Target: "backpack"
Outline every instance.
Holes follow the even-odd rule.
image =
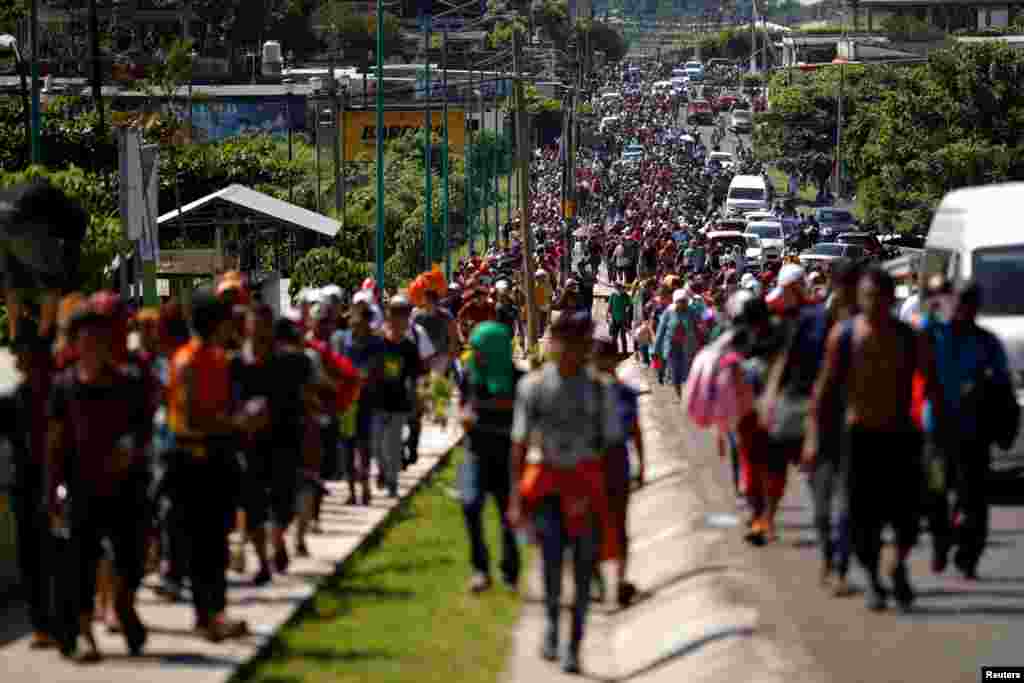
[[[676,323],[670,343],[672,347],[685,347],[687,336],[687,324],[681,319],[676,322]]]
[[[754,389],[745,381],[737,370],[744,357],[729,349],[728,342],[731,337],[727,335],[700,351],[695,358],[685,388],[684,403],[687,414],[696,425],[703,428],[712,427],[728,430],[734,427],[738,421],[754,409]]]

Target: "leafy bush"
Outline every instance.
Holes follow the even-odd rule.
[[[345,290],[350,291],[358,288],[363,280],[370,274],[370,268],[368,264],[354,261],[342,255],[336,248],[329,247],[313,248],[297,261],[292,271],[289,293],[293,297],[304,288],[314,288],[334,284]]]

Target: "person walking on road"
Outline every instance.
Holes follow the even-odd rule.
[[[609,333],[617,348],[620,341],[623,353],[628,353],[628,344],[627,337],[629,325],[631,301],[625,290],[625,286],[622,282],[615,284],[615,289],[608,300],[608,310],[607,314],[609,325]]]
[[[466,434],[466,458],[462,466],[462,503],[471,550],[471,563],[475,570],[469,587],[473,593],[486,591],[492,584],[489,555],[483,528],[483,509],[488,495],[493,496],[501,518],[503,548],[501,570],[505,585],[514,590],[518,587],[520,567],[519,549],[514,529],[509,525],[507,515],[511,484],[511,435],[516,385],[525,373],[516,368],[513,360],[512,335],[509,326],[496,322],[484,322],[475,328],[470,337],[470,356],[465,379],[460,387],[460,397]]]
[[[621,558],[621,545],[608,510],[605,467],[609,450],[622,444],[625,437],[613,394],[599,377],[585,367],[593,344],[593,324],[589,314],[573,313],[561,316],[551,329],[554,359],[523,379],[518,385],[512,433],[512,495],[509,506],[509,522],[517,526],[530,519],[541,547],[547,620],[541,655],[548,662],[558,659],[563,557],[567,546],[573,549],[575,596],[570,641],[561,665],[568,674],[581,672],[580,653],[588,610],[597,545],[596,536],[598,521],[602,532],[601,559]],[[525,463],[529,445],[539,444],[540,463]]]
[[[678,288],[672,295],[672,306],[662,314],[658,323],[654,347],[654,353],[669,370],[672,384],[678,397],[682,397],[682,387],[687,378],[689,364],[688,351],[691,345],[689,341],[691,320],[687,292]]]
[[[1000,341],[991,333],[977,325],[976,317],[984,295],[979,285],[967,281],[954,291],[948,285],[939,290],[940,310],[938,316],[932,316],[922,325],[935,352],[937,373],[947,421],[940,424],[928,419],[926,427],[931,432],[929,461],[936,460],[955,491],[956,509],[959,523],[952,529],[946,486],[935,486],[936,492],[929,497],[928,519],[933,538],[933,571],[945,571],[950,549],[955,546],[954,565],[968,579],[977,579],[977,567],[987,542],[989,515],[986,487],[991,461],[991,448],[996,436],[987,428],[992,419],[999,419],[989,402],[996,386],[1011,387],[1006,353]]]
[[[818,536],[822,558],[821,581],[824,586],[830,586],[837,597],[851,595],[851,589],[847,578],[850,557],[849,516],[845,475],[846,463],[842,457],[843,405],[832,395],[818,416],[820,439],[814,460],[804,464],[812,494],[814,523]],[[852,318],[857,313],[856,302],[858,284],[863,269],[854,263],[846,263],[837,267],[833,277],[833,298],[829,307],[817,306],[803,316],[799,323],[790,348],[790,355],[801,360],[791,366],[790,384],[803,396],[810,394],[824,358],[826,341],[834,326]],[[833,531],[833,500],[836,504],[836,525]]]
[[[883,527],[890,523],[895,530],[897,559],[891,574],[893,595],[901,608],[908,611],[916,598],[908,576],[906,561],[917,540],[919,531],[922,441],[921,434],[911,420],[912,385],[915,372],[922,373],[928,398],[939,397],[930,346],[914,330],[893,316],[895,284],[891,276],[882,267],[870,267],[859,281],[858,298],[861,313],[833,330],[827,342],[824,365],[812,397],[803,460],[812,463],[822,441],[817,422],[826,409],[826,398],[836,392],[845,405],[845,456],[847,460],[851,537],[856,556],[868,575],[866,600],[869,610],[884,610],[888,594],[879,577]]]
[[[631,604],[637,592],[636,586],[627,580],[628,560],[628,521],[627,516],[631,490],[631,473],[630,454],[627,442],[609,450],[606,465],[606,473],[610,511],[622,544],[622,556],[617,565],[617,601],[620,607],[625,608]],[[594,355],[595,367],[611,384],[626,436],[634,445],[637,461],[637,469],[635,479],[640,486],[644,484],[646,464],[643,441],[639,423],[639,393],[617,377],[618,365],[630,355],[618,350],[616,341],[610,337],[599,337],[595,340]]]

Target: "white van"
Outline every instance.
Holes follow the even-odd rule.
[[[956,282],[972,279],[982,287],[982,302],[977,323],[994,333],[1004,344],[1019,403],[1024,405],[1024,234],[1020,230],[1018,211],[1024,199],[1024,181],[957,190],[945,196],[934,217],[926,240],[924,254],[920,262],[920,281],[922,289],[935,274],[945,275]],[[993,451],[993,469],[1002,474],[1024,470],[1024,431],[1011,450],[1004,453],[998,448]]]
[[[727,213],[733,212],[770,211],[772,204],[772,191],[770,185],[762,175],[737,175],[732,180],[728,190],[725,209]]]

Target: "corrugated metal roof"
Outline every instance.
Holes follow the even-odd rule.
[[[920,7],[935,6],[956,5],[969,7],[978,6],[998,5],[1007,6],[1007,0],[860,0],[860,6],[865,7]]]
[[[242,185],[234,184],[165,214],[159,217],[157,225],[172,221],[183,215],[219,200],[228,202],[249,210],[260,213],[298,228],[308,229],[329,237],[334,237],[341,230],[341,224],[337,221],[295,205],[275,198]]]

